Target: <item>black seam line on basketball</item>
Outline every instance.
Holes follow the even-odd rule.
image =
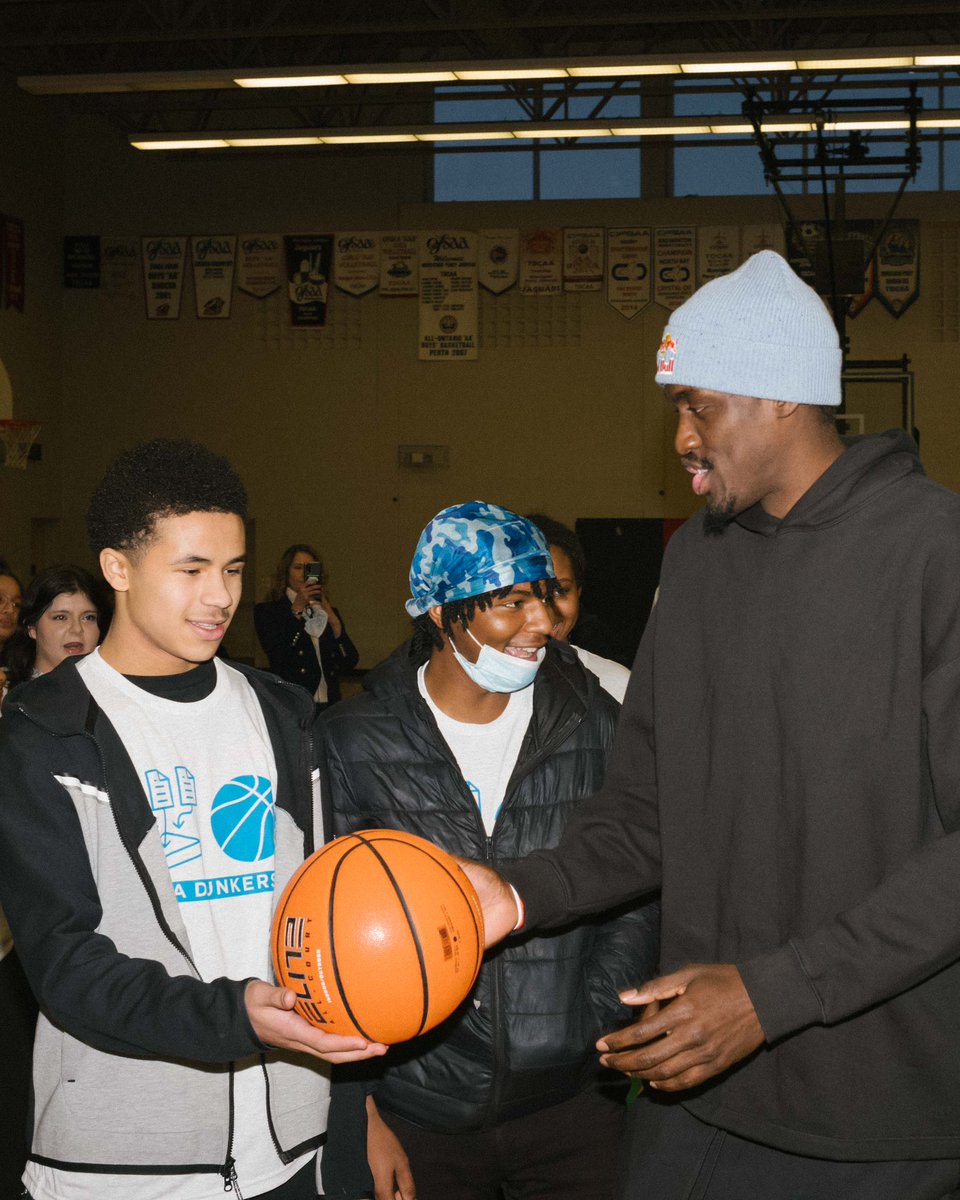
[[[395,877],[386,861],[371,841],[364,837],[362,833],[356,834],[378,860],[392,885],[405,915],[417,954],[421,977],[423,1000],[422,1018],[414,1037],[423,1031],[429,1012],[429,984],[424,956],[419,934],[404,896]],[[401,839],[383,838],[378,840],[389,841],[409,845]]]
[[[328,910],[328,942],[330,949],[331,966],[338,992],[348,1016],[354,1024],[361,1036],[371,1042],[379,1040],[370,1035],[360,1024],[350,1005],[340,974],[338,965],[334,929],[335,895],[339,873],[349,856],[365,844],[358,834],[354,834],[358,839],[356,844],[344,852],[335,867],[331,877],[329,905]]]
[[[384,837],[380,837],[377,841],[390,842],[397,844],[402,844],[428,858],[445,872],[460,892],[465,902],[474,926],[475,935],[479,946],[482,947],[484,938],[474,913],[474,907],[462,884],[455,874],[442,862],[420,847],[400,839]],[[481,951],[480,957],[481,961],[483,956]]]

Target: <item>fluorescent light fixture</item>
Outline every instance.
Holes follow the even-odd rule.
[[[238,70],[215,69],[186,71],[21,76],[17,82],[22,89],[36,95],[157,92],[210,89],[331,87],[345,85],[388,85],[576,78],[593,79],[672,75],[745,75],[795,71],[854,70],[888,70],[960,66],[960,46],[882,47],[875,52],[841,49],[798,49],[791,59],[775,57],[774,52],[732,58],[728,55],[694,55],[685,63],[654,55],[626,59],[613,57],[458,61],[433,63],[385,63],[286,66],[239,74]]]
[[[145,138],[141,140],[130,142],[135,148],[143,150],[191,150],[227,148],[229,144],[225,139],[203,138],[188,138],[165,140],[161,139],[151,140]]]
[[[812,132],[816,126],[808,120],[787,120],[770,122],[762,121],[760,127],[762,132],[769,133],[792,132]],[[752,127],[747,127],[747,131],[752,131]]]
[[[493,131],[429,132],[416,133],[418,141],[473,141],[510,139],[515,135],[508,130],[491,130]]]
[[[488,69],[456,69],[454,73],[457,80],[466,81],[484,81],[538,79],[545,79],[566,78],[568,74],[566,68],[547,67],[512,68],[505,66],[500,68]]]
[[[230,137],[224,140],[229,147],[274,147],[281,146],[314,145],[321,144],[321,139],[317,136],[285,136],[280,135],[259,137],[255,136]]]
[[[642,64],[603,66],[571,66],[566,68],[568,75],[572,77],[605,78],[611,78],[621,76],[651,76],[681,74],[679,63],[655,63],[653,64]]]
[[[893,119],[865,117],[854,119],[830,122],[825,123],[824,128],[828,131],[883,130],[888,129],[892,130],[909,129],[910,121],[906,119]]]
[[[357,133],[355,134],[328,136],[321,134],[318,140],[325,144],[354,144],[414,142],[418,141],[416,133]]]
[[[720,114],[678,118],[672,121],[616,119],[602,126],[585,121],[559,121],[525,127],[512,123],[454,124],[382,127],[236,130],[222,131],[213,137],[209,131],[189,132],[136,133],[127,139],[134,148],[145,150],[206,150],[228,148],[261,148],[310,145],[380,145],[385,144],[501,141],[506,140],[529,141],[572,138],[729,136],[753,134],[755,128],[741,116]],[[878,131],[901,131],[910,129],[910,119],[895,108],[891,111],[846,112],[842,119],[827,120],[823,129],[830,134],[859,130]],[[764,133],[812,133],[817,127],[808,114],[783,115],[772,114],[760,124]],[[960,129],[960,108],[929,111],[916,120],[919,129]]]
[[[876,58],[860,57],[820,59],[808,59],[798,60],[797,65],[799,69],[804,71],[874,69],[911,68],[914,64],[914,59],[911,55],[907,56]]]
[[[349,73],[344,76],[346,82],[356,85],[366,85],[396,83],[456,82],[458,76],[452,71],[447,70],[402,72],[385,71]]]
[[[345,85],[348,81],[345,76],[329,74],[310,75],[234,78],[233,82],[241,88],[256,89],[293,88],[331,86]]]
[[[797,62],[793,60],[781,60],[759,61],[742,60],[738,62],[693,62],[680,64],[682,73],[687,74],[711,74],[734,75],[757,74],[782,71],[792,71],[797,69]]]
[[[612,135],[611,129],[607,127],[580,128],[567,125],[558,122],[557,128],[533,128],[520,130],[515,128],[512,135],[518,138],[537,139],[594,137],[608,137]]]
[[[617,127],[612,130],[616,136],[675,136],[709,134],[712,128],[708,125],[689,124],[675,125]]]

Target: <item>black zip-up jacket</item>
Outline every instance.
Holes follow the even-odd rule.
[[[328,624],[318,641],[320,657],[319,662],[312,641],[305,629],[304,622],[295,614],[289,601],[283,598],[254,605],[254,623],[257,636],[268,659],[271,671],[287,681],[305,688],[312,697],[316,692],[322,675],[327,684],[328,704],[337,703],[341,697],[339,676],[357,665],[359,654],[351,640],[338,610],[334,609],[341,622],[341,634],[337,638]]]
[[[319,723],[326,774],[324,790],[330,793],[337,835],[361,828],[396,827],[427,838],[448,851],[502,866],[535,848],[556,844],[581,799],[601,784],[619,708],[567,646],[551,645],[535,680],[533,714],[492,835],[488,840],[475,800],[418,687],[416,670],[406,645],[367,676],[364,693],[329,710]],[[448,1132],[477,1128],[560,1103],[584,1088],[597,1075],[595,1038],[625,1023],[633,1012],[620,1004],[616,991],[650,977],[656,966],[659,919],[657,904],[629,908],[606,919],[590,918],[547,935],[515,937],[488,955],[473,992],[452,1017],[427,1035],[392,1050],[377,1090],[377,1105],[420,1125]]]
[[[72,659],[16,689],[8,696],[0,726],[0,897],[23,964],[41,1008],[34,1062],[35,1113],[31,1159],[63,1170],[145,1174],[220,1173],[229,1186],[232,1172],[232,1061],[260,1053],[268,1084],[268,1126],[281,1160],[288,1161],[323,1142],[331,1068],[314,1058],[267,1049],[255,1036],[244,1007],[245,980],[201,981],[194,967],[155,819],[136,770],[114,728],[88,692]],[[261,706],[277,767],[276,892],[324,835],[312,732],[313,706],[303,691],[256,670],[230,664],[247,678]],[[322,1164],[329,1192],[362,1185],[367,1175],[356,1136],[340,1138]],[[344,1092],[339,1114],[356,1135],[361,1117]],[[336,1154],[349,1149],[355,1157],[346,1165]],[[342,1182],[354,1170],[355,1184]]]
[[[695,517],[671,540],[663,565],[659,603],[644,635],[629,686],[605,786],[569,827],[561,846],[506,869],[534,925],[562,922],[662,882],[664,971],[692,962],[736,962],[767,1037],[764,1048],[681,1100],[701,1120],[781,1150],[835,1160],[960,1158],[960,497],[923,478],[912,440],[895,432],[851,440],[847,449],[779,522],[754,505],[718,535],[706,535]]]

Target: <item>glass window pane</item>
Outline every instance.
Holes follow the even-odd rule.
[[[623,147],[616,149],[541,150],[540,167],[540,192],[543,199],[640,197],[640,148]]]
[[[473,200],[533,200],[533,151],[454,153],[434,151],[434,200],[439,202]]]
[[[943,190],[952,191],[960,190],[960,141],[945,141],[943,145]]]
[[[753,195],[773,191],[765,181],[759,152],[753,144],[719,146],[710,142],[714,139],[705,139],[701,145],[677,148],[674,152],[674,195]],[[796,185],[786,185],[784,191],[797,191]]]

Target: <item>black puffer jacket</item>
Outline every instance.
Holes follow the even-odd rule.
[[[567,646],[552,645],[534,683],[534,713],[491,838],[487,838],[476,803],[417,685],[417,670],[405,645],[366,677],[364,694],[337,705],[319,723],[336,834],[363,828],[393,827],[425,837],[449,851],[500,865],[557,842],[580,800],[595,792],[602,780],[619,708]],[[376,1093],[379,1106],[426,1127],[448,1131],[477,1128],[563,1102],[597,1076],[595,1037],[628,1021],[632,1011],[620,1005],[616,991],[653,975],[658,951],[659,905],[648,904],[537,936],[516,936],[489,953],[473,993],[455,1014],[434,1031],[392,1050]]]

